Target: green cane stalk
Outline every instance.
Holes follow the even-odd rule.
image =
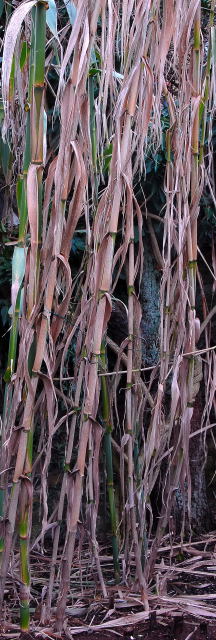
[[[13,312],[8,355],[8,361],[4,379],[6,383],[4,405],[8,414],[10,407],[12,396],[12,390],[9,384],[15,369],[19,320],[20,312],[21,290],[21,282],[23,278],[21,273],[23,257],[24,252],[28,213],[27,208],[27,174],[31,159],[30,128],[30,108],[32,96],[32,90],[34,78],[34,74],[38,67],[36,56],[37,52],[36,46],[35,33],[36,8],[34,7],[32,11],[32,36],[30,54],[30,64],[28,94],[28,98],[25,107],[27,114],[25,147],[23,163],[23,174],[18,178],[17,185],[17,201],[19,216],[19,225],[18,250],[15,246],[14,255],[15,258],[15,252],[20,251],[21,255],[19,280],[20,286],[16,299],[15,308]],[[25,593],[21,601],[21,627],[23,624],[26,630],[26,614],[22,614],[26,610]],[[25,577],[26,573],[24,569],[24,557],[27,558],[27,549],[24,555],[23,552],[26,543],[24,538],[22,542],[21,563],[21,572]],[[1,515],[3,518],[4,512],[4,503],[5,487],[1,485]],[[31,459],[32,439],[30,434],[27,446],[29,460]],[[12,71],[10,83],[10,95],[14,85],[14,71],[12,65]],[[44,37],[42,44],[45,52],[45,28],[41,31]],[[4,540],[2,535],[0,542],[0,547],[3,552],[4,546]],[[39,23],[38,33],[40,33],[40,25]],[[16,268],[19,272],[19,263]],[[4,410],[4,418],[6,413]],[[22,527],[22,519],[20,525]],[[38,5],[37,10],[40,10]],[[23,249],[23,254],[20,250]],[[43,15],[45,13],[43,8]]]
[[[24,110],[27,112],[26,121],[26,131],[25,148],[23,162],[23,173],[18,177],[17,186],[17,200],[19,215],[19,242],[21,246],[25,244],[26,231],[28,215],[27,208],[27,174],[31,159],[31,150],[30,127],[30,115],[32,96],[32,91],[34,76],[35,39],[35,22],[36,8],[33,6],[32,13],[32,33],[31,38],[30,59],[29,78],[28,95]]]
[[[23,163],[23,173],[18,177],[16,189],[17,202],[19,217],[19,226],[18,247],[23,247],[24,251],[28,215],[27,208],[27,174],[31,158],[30,141],[30,108],[32,91],[34,67],[35,45],[35,16],[36,10],[34,6],[32,13],[32,33],[30,55],[30,68],[29,75],[28,98],[25,107],[26,112],[27,110],[26,132],[25,149]],[[8,361],[6,371],[4,377],[4,382],[9,383],[14,372],[16,359],[18,327],[20,310],[20,294],[17,297],[15,311],[12,318],[8,355]]]
[[[193,327],[191,336],[190,351],[195,352],[195,310],[196,288],[197,249],[197,216],[191,222],[188,232],[187,242],[188,246],[189,289],[189,299],[191,320]],[[191,147],[191,202],[192,204],[199,186],[199,133],[200,117],[199,110],[197,107],[193,125]],[[201,10],[200,3],[195,13],[194,26],[193,59],[193,86],[194,98],[200,95],[200,42],[201,20]],[[194,370],[194,356],[192,355],[189,360],[188,375],[188,407],[193,407],[193,392]]]
[[[212,54],[212,28],[214,25],[214,20],[215,0],[212,0],[211,5],[209,23],[209,38],[207,59],[204,80],[204,93],[200,105],[199,115],[200,123],[200,140],[199,161],[199,165],[203,164],[204,158],[204,150],[206,130],[207,120],[207,106],[209,97],[210,81],[211,68]]]
[[[29,526],[29,510],[28,499],[25,495],[23,496],[22,494],[26,492],[26,488],[24,487],[21,496],[21,501],[23,501],[23,505],[21,505],[20,514],[19,531],[20,553],[21,576],[22,584],[21,588],[20,617],[20,627],[23,632],[28,631],[29,627],[30,619],[29,605],[30,593],[30,577],[28,557]]]
[[[198,162],[199,158],[199,125],[200,123],[199,112],[198,108],[195,115],[192,133],[191,150],[192,158],[191,181],[191,201],[192,203],[199,185],[199,166]],[[195,14],[194,25],[194,32],[193,55],[193,85],[194,97],[198,97],[200,93],[200,42],[201,20],[201,14],[200,3]],[[197,257],[197,220],[195,219],[192,223],[191,227],[193,260],[196,261]]]
[[[16,189],[18,211],[19,215],[19,225],[18,246],[14,250],[13,262],[15,258],[15,254],[20,251],[20,287],[18,292],[12,317],[8,354],[8,358],[7,367],[4,376],[4,380],[6,384],[4,398],[3,421],[2,443],[5,440],[4,429],[6,417],[9,415],[13,392],[10,382],[15,369],[17,346],[18,331],[22,292],[21,284],[23,279],[22,270],[22,265],[25,243],[27,224],[27,199],[26,192],[27,174],[31,158],[30,151],[30,107],[32,91],[34,65],[35,33],[35,14],[36,10],[34,6],[32,10],[32,32],[30,54],[30,69],[29,76],[28,97],[25,109],[27,112],[25,148],[23,163],[23,174],[18,177]],[[7,474],[1,477],[0,496],[0,517],[4,518],[5,500],[5,495],[7,480]],[[0,559],[5,547],[4,530],[0,538]],[[12,66],[12,81],[13,79],[14,71]],[[12,86],[12,82],[10,82],[10,87]],[[24,250],[22,255],[21,249]],[[22,607],[22,614],[24,609]]]
[[[106,377],[101,375],[101,385],[102,409],[103,425],[105,430],[104,437],[104,447],[106,463],[107,485],[107,490],[109,502],[110,517],[112,537],[112,545],[113,557],[114,573],[116,582],[119,582],[120,577],[119,558],[119,553],[117,517],[115,499],[115,494],[113,472],[113,467],[112,444],[111,440],[112,434],[112,429],[113,429],[110,415],[109,396],[107,386]],[[101,346],[101,354],[100,354],[103,371],[106,369],[106,348],[104,340]]]
[[[43,164],[43,149],[44,127],[44,84],[45,62],[46,28],[46,11],[47,5],[44,1],[39,1],[36,6],[35,23],[35,40],[34,63],[34,73],[32,93],[32,101],[30,119],[30,135],[31,157],[31,164],[38,165],[37,176],[38,202],[35,202],[35,206],[38,211],[38,220],[36,221],[37,229],[36,249],[35,266],[34,264],[35,273],[30,273],[29,287],[30,291],[29,299],[28,312],[30,314],[37,298],[40,260],[39,262],[39,249],[40,233],[42,217],[42,186]]]
[[[88,377],[88,385],[89,393],[86,395],[83,412],[83,419],[80,431],[80,438],[77,459],[77,464],[80,471],[75,475],[73,501],[71,509],[70,526],[69,534],[64,549],[60,587],[60,594],[57,603],[57,611],[56,628],[58,632],[62,631],[65,612],[71,567],[74,553],[75,541],[81,505],[83,486],[83,481],[89,435],[91,426],[93,408],[95,405],[95,394],[97,386],[98,376],[98,359],[100,355],[101,345],[103,339],[105,315],[107,302],[106,298],[106,294],[110,292],[112,282],[115,241],[117,232],[122,192],[122,180],[118,179],[114,162],[111,163],[111,177],[113,171],[116,178],[113,182],[110,180],[113,185],[112,201],[109,220],[106,248],[102,260],[101,272],[96,313],[95,318],[93,339],[91,349],[90,360],[92,365],[89,370]],[[139,67],[131,85],[128,98],[120,144],[120,150],[123,167],[126,163],[130,141],[131,123],[135,113],[138,89],[140,71]],[[117,146],[117,138],[113,143]]]
[[[46,11],[47,5],[45,2],[39,1],[36,6],[36,11],[34,17],[35,26],[34,49],[34,76],[33,73],[33,55],[30,62],[30,69],[29,92],[32,97],[30,116],[28,120],[27,136],[24,163],[24,177],[22,194],[24,206],[22,212],[23,213],[22,224],[20,233],[25,233],[26,191],[26,177],[31,157],[31,163],[38,165],[37,177],[38,183],[38,203],[35,203],[35,208],[38,212],[37,228],[38,232],[35,267],[36,271],[31,282],[29,280],[29,288],[32,288],[34,281],[34,287],[31,293],[31,300],[29,304],[29,313],[32,310],[31,305],[36,303],[39,275],[39,270],[40,264],[38,247],[42,213],[43,138],[44,128],[44,85],[45,63],[46,27]],[[28,631],[30,618],[29,606],[30,594],[30,580],[29,563],[28,540],[30,516],[30,508],[31,506],[28,493],[24,484],[27,480],[23,480],[21,487],[21,505],[19,526],[20,544],[20,560],[22,585],[20,597],[20,621],[21,631]],[[28,433],[26,454],[24,471],[30,482],[32,467],[33,423],[33,417],[31,423]]]

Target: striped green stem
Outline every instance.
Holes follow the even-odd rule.
[[[42,189],[43,155],[44,113],[44,85],[46,30],[46,3],[39,1],[36,6],[36,10],[33,16],[34,66],[33,68],[33,53],[30,62],[29,95],[32,96],[30,115],[27,116],[27,136],[24,163],[24,174],[22,196],[23,208],[22,212],[23,216],[20,232],[24,235],[26,223],[25,216],[27,211],[26,202],[26,179],[28,168],[32,165],[38,165],[37,175],[37,195],[38,201],[34,203],[38,218],[34,223],[37,230],[36,247],[35,251],[35,238],[31,239],[31,245],[30,264],[32,254],[34,263],[34,273],[32,274],[30,268],[29,285],[29,305],[28,312],[31,313],[37,298],[40,265],[38,248],[41,218],[42,214]],[[20,500],[21,504],[19,524],[21,577],[22,583],[20,597],[20,622],[22,631],[28,631],[30,619],[29,605],[30,593],[29,551],[28,547],[29,527],[31,511],[31,500],[29,496],[29,491],[26,487],[26,481],[31,486],[33,431],[33,413],[28,428],[27,438],[22,446],[26,447],[24,469],[25,479],[21,481],[21,495]]]
[[[189,348],[191,352],[195,351],[195,311],[196,289],[197,245],[197,211],[191,220],[188,230],[187,240],[188,252],[189,282],[189,323],[191,327],[190,343]],[[193,205],[199,186],[199,126],[200,122],[199,117],[199,108],[196,108],[192,130],[191,149],[191,205]],[[200,40],[201,18],[201,8],[199,3],[196,12],[194,22],[193,62],[193,97],[197,99],[200,94]],[[188,375],[188,407],[193,406],[193,391],[194,369],[194,359],[192,355],[189,362]]]
[[[212,28],[214,24],[214,18],[215,0],[212,0],[211,5],[209,24],[209,38],[207,59],[204,80],[204,91],[200,105],[199,115],[200,125],[200,139],[199,162],[200,166],[204,160],[204,151],[206,130],[207,120],[207,106],[209,97],[210,83],[211,66],[212,52]]]
[[[30,64],[29,81],[27,107],[24,108],[29,112],[27,114],[25,148],[23,162],[23,173],[18,177],[16,190],[18,211],[19,215],[19,226],[18,247],[24,250],[27,225],[27,192],[26,188],[27,180],[27,174],[30,162],[30,106],[32,90],[34,63],[34,56],[35,42],[34,38],[35,26],[35,14],[36,10],[33,6],[32,13],[32,32],[30,54]],[[3,430],[6,420],[6,413],[8,419],[10,412],[13,390],[10,384],[11,378],[15,370],[16,360],[18,331],[21,301],[21,284],[20,286],[15,303],[15,307],[13,311],[10,335],[7,366],[4,376],[4,380],[6,383],[4,399],[3,424]],[[1,477],[0,496],[1,494],[0,513],[1,517],[4,517],[5,509],[5,498],[6,474]],[[4,534],[2,529],[2,534],[0,540],[0,551],[1,557],[4,550],[5,544]],[[4,431],[2,434],[2,444],[5,440]],[[14,260],[17,249],[15,246],[14,253]],[[21,611],[23,616],[23,607]],[[4,454],[2,448],[2,455]]]
[[[26,233],[28,212],[27,211],[27,174],[30,162],[31,155],[30,148],[30,107],[32,90],[33,78],[35,47],[35,40],[34,36],[35,30],[35,6],[32,11],[32,33],[30,55],[29,88],[28,86],[28,99],[25,108],[27,111],[26,132],[25,147],[23,162],[23,173],[18,177],[16,189],[17,202],[19,217],[19,226],[18,247],[25,247],[25,239]],[[7,368],[4,377],[5,382],[9,383],[14,372],[15,368],[17,345],[17,341],[20,307],[20,291],[17,297],[15,310],[13,314],[10,336]]]
[[[28,557],[29,528],[29,519],[28,498],[25,494],[27,491],[26,487],[21,488],[21,501],[23,501],[23,508],[21,507],[19,527],[20,555],[20,570],[22,583],[20,591],[20,623],[21,631],[25,632],[29,630],[30,614],[29,610],[30,588],[30,577]]]

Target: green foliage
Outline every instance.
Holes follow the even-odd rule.
[[[108,173],[112,156],[112,151],[113,147],[112,142],[105,147],[103,154],[103,175],[105,175]]]
[[[20,57],[20,68],[22,71],[26,63],[30,52],[30,48],[27,42],[25,41],[23,41],[22,46]]]
[[[96,75],[101,72],[101,69],[92,67],[89,71],[89,77],[92,77]]]
[[[7,182],[8,174],[10,167],[10,166],[12,159],[12,155],[9,146],[7,142],[3,142],[2,137],[0,137],[0,166],[5,178],[6,183]]]

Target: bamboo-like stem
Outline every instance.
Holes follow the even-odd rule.
[[[121,177],[117,177],[114,188],[112,205],[110,215],[108,234],[106,242],[106,246],[103,256],[103,262],[101,270],[99,299],[96,312],[94,334],[89,366],[87,387],[89,391],[86,397],[84,412],[84,419],[81,430],[74,485],[74,497],[71,512],[70,529],[63,559],[63,564],[59,598],[57,610],[57,629],[59,632],[62,628],[64,615],[72,561],[73,557],[77,527],[81,504],[83,480],[87,447],[95,398],[95,394],[97,385],[98,363],[104,330],[104,322],[107,305],[106,297],[106,293],[110,291],[112,279],[112,269],[116,235],[117,231],[122,190],[122,181]],[[125,168],[128,158],[131,123],[132,117],[134,116],[140,73],[139,67],[131,85],[128,100],[127,111],[124,118],[120,152],[121,153],[122,167]]]
[[[1,566],[0,571],[0,609],[2,606],[4,595],[5,583],[10,556],[13,537],[15,526],[17,512],[17,508],[20,490],[20,480],[13,483],[11,490],[9,508],[8,508],[6,524],[5,525],[5,533],[4,552],[2,558]]]
[[[95,203],[97,206],[98,198],[98,189],[97,166],[97,148],[96,125],[95,115],[94,92],[94,76],[90,75],[89,78],[89,96],[90,118],[90,135],[91,139],[92,161],[92,168],[94,179],[94,185],[95,193],[94,195]]]
[[[25,244],[25,239],[28,215],[27,204],[27,176],[28,170],[31,160],[31,150],[30,127],[30,116],[32,97],[32,91],[34,76],[35,39],[35,24],[36,8],[33,6],[31,19],[32,23],[31,39],[30,58],[29,78],[28,89],[28,95],[24,110],[27,112],[26,119],[26,129],[25,148],[23,162],[23,174],[19,176],[17,186],[17,199],[19,214],[19,241],[20,245]],[[19,191],[20,189],[20,195],[18,198]]]
[[[117,517],[115,499],[115,494],[113,472],[112,440],[112,434],[113,428],[110,413],[109,397],[106,378],[102,376],[101,381],[102,409],[103,425],[105,430],[104,437],[104,447],[106,463],[107,485],[107,490],[109,502],[110,517],[112,537],[112,545],[113,559],[114,573],[116,582],[119,582],[120,575],[119,560],[118,528],[117,525]],[[106,371],[106,351],[105,340],[103,340],[101,347],[101,361],[103,370]]]
[[[211,30],[214,24],[215,0],[212,0],[209,20],[209,38],[207,59],[206,66],[205,74],[203,83],[204,85],[204,93],[200,104],[199,117],[200,122],[201,126],[200,138],[199,161],[199,165],[203,164],[204,158],[204,151],[206,130],[207,120],[207,105],[209,97],[210,81],[211,66],[212,44],[212,35]]]
[[[43,1],[37,2],[35,18],[35,41],[34,64],[34,74],[32,90],[32,102],[30,123],[31,163],[27,180],[27,199],[29,218],[31,230],[31,243],[30,264],[29,287],[29,299],[28,312],[30,316],[37,298],[39,271],[39,264],[38,245],[40,237],[41,215],[42,217],[41,204],[42,174],[44,138],[44,84],[45,62],[46,24],[46,3]],[[36,165],[38,167],[35,178],[36,182],[35,189],[30,180],[32,165]],[[31,208],[35,210],[30,213]],[[30,192],[28,185],[30,182]]]
[[[189,347],[193,353],[195,350],[195,308],[196,286],[197,245],[197,213],[196,211],[188,228],[187,240],[188,252],[189,282],[189,296],[190,308],[189,313],[190,335],[190,343]],[[191,202],[192,206],[196,197],[199,184],[199,108],[197,104],[193,126],[191,144]],[[193,61],[193,87],[194,99],[198,98],[200,91],[200,31],[201,9],[200,2],[195,14],[194,25]],[[194,359],[192,355],[189,361],[188,378],[188,407],[193,406],[193,391],[194,369]]]
[[[206,127],[200,101],[199,17],[197,10],[194,25],[193,78],[190,77],[191,65],[190,46],[193,14],[189,1],[184,8],[189,13],[175,12],[175,1],[153,2],[125,3],[119,16],[114,2],[95,0],[92,6],[78,0],[74,27],[66,43],[64,30],[58,34],[62,64],[52,65],[53,52],[47,55],[52,68],[60,71],[57,101],[60,135],[59,149],[51,144],[49,149],[42,220],[42,142],[44,91],[40,70],[44,65],[44,51],[38,56],[38,36],[34,60],[30,59],[30,94],[28,101],[26,151],[22,173],[17,184],[17,198],[20,220],[18,249],[25,249],[27,225],[27,200],[30,231],[30,241],[24,289],[24,311],[28,313],[20,322],[20,349],[16,374],[7,386],[0,489],[2,494],[13,474],[12,491],[6,493],[3,527],[5,531],[5,551],[2,555],[1,582],[3,587],[17,521],[20,542],[21,590],[21,627],[26,630],[29,624],[29,576],[28,553],[32,505],[31,484],[33,425],[41,425],[36,469],[44,461],[41,487],[44,501],[43,525],[38,540],[42,539],[49,520],[47,510],[50,504],[45,477],[49,465],[53,439],[64,422],[62,436],[67,433],[65,465],[59,503],[56,508],[57,522],[53,522],[54,542],[47,601],[42,606],[42,618],[50,616],[55,591],[57,557],[61,554],[58,585],[57,630],[62,630],[75,546],[79,541],[79,532],[84,533],[83,516],[87,516],[88,530],[102,591],[106,595],[97,544],[96,527],[99,499],[99,456],[102,428],[97,421],[100,400],[103,406],[104,434],[111,526],[114,537],[114,572],[117,579],[119,572],[118,534],[113,475],[113,451],[118,450],[124,510],[123,523],[123,540],[125,557],[130,564],[131,553],[135,551],[135,568],[144,605],[148,607],[146,581],[151,578],[159,543],[167,525],[176,485],[188,479],[188,496],[190,492],[189,444],[194,384],[195,329],[199,327],[195,314],[196,290],[196,220],[203,168],[197,164],[197,137],[201,125],[201,143]],[[161,80],[170,66],[170,46],[181,66],[178,74],[175,63],[167,101],[170,118],[170,128],[167,133],[166,212],[164,219],[163,260],[153,234],[153,248],[162,272],[161,295],[161,368],[157,387],[158,365],[147,375],[146,388],[140,377],[142,344],[148,337],[139,335],[140,309],[134,290],[142,263],[142,219],[136,199],[138,167],[148,153],[146,142],[156,150],[166,118],[159,123],[161,111]],[[119,420],[118,443],[112,441],[108,376],[119,376],[120,371],[99,371],[104,338],[111,309],[113,291],[125,263],[128,285],[128,336],[117,350],[118,364],[123,361],[127,377],[124,421]],[[12,123],[12,144],[17,140],[13,90],[17,88],[17,101],[22,95],[23,83],[13,84],[13,68],[8,99],[8,89],[12,55],[17,60],[19,31],[14,22],[5,47],[6,52],[2,87],[5,104],[5,131]],[[87,247],[78,275],[74,277],[77,264],[70,265],[69,256],[74,229],[82,227],[85,215]],[[148,553],[142,542],[151,538],[153,519],[151,508],[152,492],[161,470],[162,503],[155,540]],[[75,404],[58,387],[67,377],[63,370],[67,350],[70,344],[76,351],[74,368]],[[98,194],[97,147],[103,158],[103,147],[108,141],[112,147],[109,175],[102,192]],[[95,46],[100,69],[99,75],[90,77],[89,64],[91,49]],[[60,526],[66,511],[67,531],[62,555],[60,545],[64,527]],[[12,348],[8,358],[15,366],[14,345],[17,334],[11,331]],[[33,5],[34,1],[20,3],[19,18]],[[116,73],[114,63],[121,48],[123,57]],[[134,245],[134,231],[138,227],[139,242]],[[36,36],[45,32],[38,28],[39,16],[37,12]],[[176,126],[172,126],[172,109],[176,110]],[[94,84],[99,86],[98,99],[94,94]],[[69,303],[75,309],[68,319]],[[18,314],[13,321],[15,330],[18,325]],[[125,59],[123,52],[124,42],[128,51]],[[198,153],[204,154],[198,139]],[[150,281],[145,280],[143,288],[150,286]],[[171,386],[166,394],[166,379]],[[67,408],[61,416],[63,402]],[[86,505],[84,491],[89,499]]]
[[[35,213],[31,211],[35,209],[36,215],[41,216],[41,204],[39,195],[41,190],[43,155],[43,136],[44,108],[43,104],[44,86],[45,54],[46,19],[46,3],[41,1],[36,4],[35,23],[34,62],[34,73],[32,93],[32,107],[30,123],[31,133],[31,164],[39,165],[36,173],[37,187],[34,192],[29,194],[27,200],[31,234],[30,272],[29,283],[29,312],[30,314],[36,301],[38,284],[39,266],[38,246],[39,236],[39,220],[34,219]],[[31,504],[28,491],[25,486],[26,481],[22,479],[20,502],[21,506],[19,523],[20,541],[20,557],[22,585],[20,596],[20,617],[21,631],[28,631],[30,616],[29,611],[30,589],[30,581],[28,563],[28,535],[30,518]],[[14,480],[16,483],[23,472],[29,477],[31,473],[32,462],[33,416],[31,412],[27,430],[21,433],[17,459],[15,469]],[[20,233],[23,234],[25,229],[26,202],[25,183],[22,190],[23,214],[22,225]],[[24,168],[26,173],[29,163],[29,132],[28,132],[24,162]],[[31,92],[32,76],[32,66],[31,64],[29,85]],[[35,392],[37,385],[34,380]]]
[[[14,475],[14,481],[17,481],[20,476],[23,472],[28,473],[30,472],[29,461],[28,462],[27,448],[29,433],[33,428],[33,421],[34,401],[37,389],[38,381],[38,374],[40,370],[43,359],[46,341],[49,318],[52,309],[53,299],[56,284],[57,272],[57,259],[54,259],[51,263],[45,297],[44,311],[42,315],[40,329],[36,348],[36,352],[32,370],[31,392],[28,393],[26,400],[23,419],[23,430],[21,434],[19,444],[15,468]],[[62,201],[62,207],[63,213],[65,208],[65,201]]]
[[[65,498],[67,486],[67,482],[70,476],[71,470],[71,459],[72,455],[75,430],[77,420],[77,416],[75,412],[72,418],[69,435],[67,448],[65,462],[65,469],[61,489],[59,500],[57,518],[58,524],[55,529],[53,544],[52,560],[49,581],[47,596],[47,618],[49,618],[51,608],[53,588],[56,570],[56,565],[59,542],[60,532]],[[76,388],[75,399],[75,407],[78,407],[79,405],[82,386],[84,369],[84,360],[82,359],[79,370]]]
[[[21,576],[22,583],[20,591],[20,626],[22,632],[28,631],[30,620],[29,604],[30,596],[30,577],[28,555],[29,551],[28,547],[29,539],[29,511],[30,503],[28,493],[29,492],[24,482],[22,484],[20,499],[20,512],[19,529],[20,551],[20,556]]]
[[[194,33],[193,56],[193,89],[195,98],[200,95],[200,39],[201,17],[201,6],[200,3],[196,11],[194,22]],[[195,115],[192,132],[191,150],[192,156],[191,183],[191,203],[194,199],[198,188],[199,180],[199,169],[198,165],[199,155],[199,108],[197,108]],[[194,218],[191,229],[192,240],[193,260],[197,261],[197,217]]]
[[[162,335],[163,345],[161,369],[161,380],[165,381],[169,365],[169,360],[170,356],[169,351],[169,337],[168,339],[170,323],[171,305],[170,294],[171,272],[171,246],[170,225],[171,221],[169,217],[173,217],[173,177],[172,154],[172,136],[176,118],[175,111],[175,106],[170,93],[167,88],[167,87],[164,81],[163,91],[165,95],[168,107],[170,124],[166,134],[166,215],[164,221],[164,225],[166,229],[167,242],[166,251],[166,259],[168,275],[167,274],[165,305],[163,312],[164,317],[161,318],[161,325],[163,326]]]
[[[141,591],[141,595],[145,609],[148,610],[148,606],[147,587],[142,568],[141,556],[136,521],[135,491],[134,482],[134,468],[133,453],[134,441],[136,434],[133,425],[133,413],[132,406],[133,402],[132,391],[133,362],[134,318],[134,297],[135,293],[134,286],[135,273],[134,266],[134,240],[133,217],[133,210],[132,203],[130,203],[130,233],[129,256],[128,298],[128,342],[127,365],[127,378],[126,401],[126,431],[128,435],[128,498],[130,513],[131,525],[136,563],[136,571]]]
[[[6,412],[7,410],[7,421],[10,413],[10,407],[12,399],[12,390],[9,386],[10,381],[15,369],[19,321],[20,313],[21,291],[21,285],[16,298],[12,319],[8,353],[8,361],[6,370],[4,376],[4,381],[6,382],[4,404],[6,411],[3,412],[3,426],[6,419]],[[29,136],[30,124],[30,117],[28,113],[27,119],[26,138],[23,171],[25,174],[25,184],[22,176],[18,177],[17,188],[17,200],[19,215],[19,229],[18,246],[22,247],[24,243],[25,233],[26,229],[27,215],[26,186],[26,176],[30,158],[30,140]],[[3,485],[6,481],[6,477],[1,477],[1,493],[3,497],[5,492]],[[2,511],[1,515],[3,517],[5,509],[5,500],[3,500],[1,505]],[[4,539],[1,537],[1,549],[4,550]],[[31,49],[31,55],[33,55],[33,43]],[[2,443],[4,443],[4,437],[2,432]],[[34,7],[32,12],[35,12]]]
[[[25,148],[23,162],[23,173],[18,177],[16,189],[18,211],[19,213],[19,225],[18,246],[22,247],[25,246],[25,239],[28,215],[27,204],[27,174],[30,162],[31,155],[30,146],[30,107],[32,90],[34,66],[35,44],[35,7],[32,8],[32,31],[30,55],[30,69],[29,76],[28,97],[25,109],[27,113],[26,129]],[[17,348],[17,341],[20,307],[20,297],[21,291],[19,291],[16,301],[15,308],[12,319],[8,355],[8,361],[4,379],[7,384],[10,381],[15,369],[15,365]]]
[[[169,365],[169,341],[168,337],[170,322],[170,291],[171,271],[170,267],[171,263],[171,248],[170,225],[170,215],[172,215],[172,176],[171,153],[171,126],[167,133],[166,142],[167,159],[166,172],[166,191],[167,213],[166,217],[167,245],[167,254],[166,259],[168,268],[168,272],[166,286],[164,317],[163,338],[163,348],[161,368],[161,380],[165,380],[167,373]]]
[[[89,527],[91,534],[91,543],[96,566],[99,580],[101,586],[101,590],[105,599],[107,596],[107,590],[104,581],[100,560],[98,549],[98,545],[96,537],[96,520],[98,505],[96,501],[95,489],[94,484],[93,473],[93,458],[94,454],[93,443],[93,438],[92,427],[89,432],[88,449],[88,502],[89,502],[87,510],[88,510],[88,515],[90,520]]]
[[[160,516],[155,536],[154,537],[151,549],[151,553],[147,564],[146,571],[146,579],[148,580],[152,573],[154,566],[157,552],[166,529],[167,524],[170,516],[172,506],[173,494],[170,487],[176,488],[179,484],[183,461],[183,452],[182,448],[178,446],[174,450],[172,459],[170,465],[170,480],[168,477],[165,489],[165,497]]]

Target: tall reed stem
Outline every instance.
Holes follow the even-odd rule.
[[[204,151],[206,130],[207,120],[207,105],[209,97],[210,83],[211,66],[212,58],[212,29],[214,24],[214,20],[215,0],[211,0],[211,6],[209,22],[209,35],[208,52],[207,57],[206,68],[204,78],[204,91],[200,105],[199,117],[201,129],[200,136],[199,164],[201,165],[204,160]]]
[[[31,37],[30,60],[28,96],[25,107],[27,112],[26,121],[26,130],[25,147],[23,163],[23,173],[18,177],[17,182],[16,191],[18,212],[19,214],[19,224],[18,247],[23,248],[23,252],[25,252],[25,241],[28,217],[27,202],[27,174],[31,158],[30,139],[30,109],[32,94],[32,90],[34,67],[35,45],[35,14],[36,10],[33,6],[32,13],[32,32]],[[18,292],[14,311],[13,313],[10,334],[8,357],[8,361],[6,371],[4,375],[4,379],[6,383],[6,388],[5,392],[7,393],[7,385],[10,381],[15,369],[17,346],[17,339],[20,310],[21,288],[20,284],[20,291]]]
[[[35,29],[34,54],[34,74],[32,80],[32,65],[30,59],[30,91],[32,91],[32,100],[30,120],[30,131],[28,132],[25,159],[25,172],[29,161],[29,137],[30,139],[31,161],[29,168],[29,177],[33,166],[37,167],[35,179],[37,184],[33,192],[29,192],[28,177],[27,178],[27,202],[31,235],[28,313],[31,313],[36,302],[38,290],[39,268],[40,264],[39,259],[38,246],[40,235],[40,223],[42,212],[41,190],[42,186],[44,131],[44,85],[46,30],[46,3],[42,0],[37,2],[33,25]],[[30,614],[29,610],[30,592],[29,555],[28,545],[32,502],[29,498],[29,493],[26,489],[26,480],[21,480],[21,486],[19,530],[20,534],[20,552],[21,576],[24,586],[21,590],[20,615],[21,621],[21,632],[29,629]],[[32,467],[33,425],[33,417],[32,415],[23,449],[23,458],[25,453],[24,472],[30,483]],[[23,191],[24,204],[25,202],[25,185]]]
[[[103,425],[105,430],[104,437],[104,447],[106,463],[107,485],[107,490],[109,502],[110,518],[111,523],[112,541],[113,560],[115,580],[119,582],[120,575],[119,560],[119,554],[118,533],[116,508],[115,499],[114,479],[113,474],[112,438],[112,432],[113,428],[111,419],[109,397],[106,378],[102,376],[101,381],[102,409]],[[101,362],[103,371],[106,371],[106,345],[104,339],[101,346]]]
[[[84,410],[84,418],[81,428],[79,445],[74,483],[74,495],[69,526],[69,533],[63,559],[63,564],[60,588],[60,592],[57,609],[57,632],[62,629],[63,622],[70,577],[71,566],[73,558],[78,521],[80,512],[85,464],[87,448],[92,417],[94,414],[94,407],[98,376],[98,363],[100,356],[101,344],[105,330],[104,323],[106,315],[107,305],[107,295],[110,291],[112,280],[112,273],[115,242],[118,224],[122,191],[122,178],[116,175],[114,180],[111,184],[113,190],[112,195],[112,203],[110,209],[109,220],[100,273],[99,298],[96,308],[94,331],[91,350],[89,357],[87,388],[89,391],[86,396]],[[128,109],[123,116],[121,124],[122,128],[122,133],[120,143],[120,152],[123,168],[127,164],[130,140],[131,121],[135,111],[140,69],[139,67],[130,88],[128,100]],[[117,136],[115,144],[117,151]],[[114,172],[116,173],[116,167],[113,167]]]
[[[94,92],[94,87],[95,85],[94,80],[94,76],[92,76],[90,70],[89,83],[89,96],[90,118],[90,135],[91,139],[92,159],[92,168],[94,179],[94,184],[95,193],[94,195],[95,203],[97,206],[98,198],[98,188],[97,165],[97,148],[96,125],[95,115]]]
[[[190,343],[189,350],[195,352],[195,317],[196,313],[195,309],[196,289],[197,248],[197,223],[198,211],[197,208],[192,217],[188,229],[188,256],[189,278],[189,302],[190,306],[189,313],[190,337]],[[195,113],[192,131],[191,148],[191,207],[193,211],[193,205],[196,198],[199,186],[199,103],[195,108]],[[200,94],[200,32],[201,8],[200,2],[195,14],[194,25],[193,61],[193,97],[194,103]],[[193,407],[193,403],[194,359],[193,355],[189,358],[188,379],[188,407]]]
[[[51,566],[47,597],[47,610],[46,614],[48,619],[50,614],[54,581],[56,572],[56,565],[59,542],[61,527],[65,498],[66,494],[69,489],[68,485],[70,481],[71,467],[71,463],[75,431],[77,419],[77,414],[76,410],[72,418],[69,432],[65,462],[65,467],[59,500],[57,520],[58,522],[54,533],[53,548]],[[76,388],[75,399],[75,407],[78,411],[83,380],[84,366],[84,359],[82,359],[79,370]]]
[[[131,527],[136,564],[136,570],[141,592],[142,601],[146,610],[148,610],[147,588],[145,579],[142,568],[141,553],[138,536],[136,520],[135,488],[134,483],[134,465],[133,454],[134,442],[136,434],[133,423],[134,419],[133,410],[132,381],[133,361],[134,325],[134,297],[135,293],[134,284],[135,275],[134,264],[134,239],[133,216],[133,205],[130,201],[130,232],[129,255],[129,267],[128,290],[128,341],[127,364],[127,378],[126,401],[126,432],[128,436],[128,501],[130,512]]]

